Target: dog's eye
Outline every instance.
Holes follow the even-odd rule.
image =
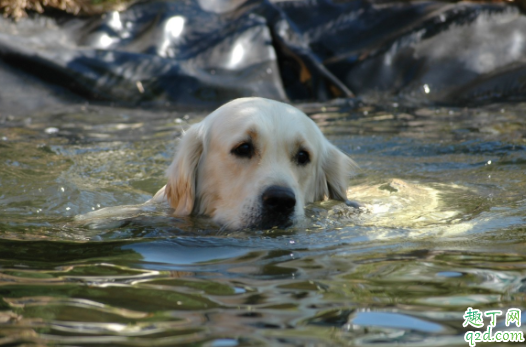
[[[240,157],[249,158],[249,159],[253,156],[255,151],[253,146],[252,143],[246,142],[244,142],[232,149],[231,152],[234,155]]]
[[[296,161],[299,165],[305,165],[309,163],[310,161],[310,156],[308,152],[304,150],[300,150],[296,155],[295,159]]]

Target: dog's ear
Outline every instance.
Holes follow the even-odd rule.
[[[167,171],[168,182],[165,189],[165,194],[171,206],[175,211],[175,215],[182,216],[191,214],[194,206],[196,190],[196,179],[198,166],[203,150],[203,137],[199,123],[189,128],[184,134],[178,147],[174,158]]]
[[[355,172],[358,168],[357,164],[354,161],[332,144],[327,142],[326,150],[321,159],[321,174],[318,182],[320,195],[336,200],[347,201],[347,191],[349,179]]]

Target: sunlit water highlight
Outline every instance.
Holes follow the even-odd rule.
[[[142,204],[165,183],[163,175],[182,130],[205,114],[76,107],[49,114],[35,114],[27,117],[0,115],[0,345],[47,344],[89,346],[205,345],[209,346],[280,345],[423,345],[465,346],[462,315],[468,306],[484,310],[526,306],[526,132],[525,105],[492,105],[469,109],[432,108],[416,109],[390,105],[380,107],[341,104],[301,105],[321,127],[326,135],[360,165],[361,173],[352,179],[348,196],[364,205],[360,212],[333,201],[309,205],[306,220],[287,230],[221,231],[205,218],[175,218],[164,207],[131,209],[113,219],[102,218],[102,228],[73,220],[75,216],[111,206]]]

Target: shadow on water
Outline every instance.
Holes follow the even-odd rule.
[[[307,220],[288,230],[220,231],[204,218],[175,218],[162,209],[141,212],[100,229],[72,222],[74,216],[109,206],[142,204],[164,183],[163,173],[172,158],[175,142],[184,128],[205,116],[200,113],[166,113],[112,108],[74,107],[59,112],[22,117],[3,117],[0,129],[0,329],[0,345],[148,346],[169,345],[240,346],[249,345],[392,345],[399,344],[464,346],[463,315],[468,306],[482,310],[524,307],[526,288],[526,174],[526,123],[523,104],[506,104],[469,108],[409,108],[394,103],[375,106],[341,102],[299,105],[318,123],[326,135],[361,166],[361,172],[351,180],[350,197],[363,203],[366,209],[359,214],[334,201],[308,206]],[[502,318],[496,328],[505,328]]]

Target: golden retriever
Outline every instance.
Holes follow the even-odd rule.
[[[177,216],[206,215],[225,229],[285,227],[304,217],[304,206],[309,203],[326,199],[347,200],[346,194],[349,178],[356,166],[354,162],[327,140],[313,121],[297,108],[284,103],[257,97],[236,99],[220,107],[199,123],[192,125],[183,136],[172,163],[167,170],[168,182],[149,202],[168,201]]]

